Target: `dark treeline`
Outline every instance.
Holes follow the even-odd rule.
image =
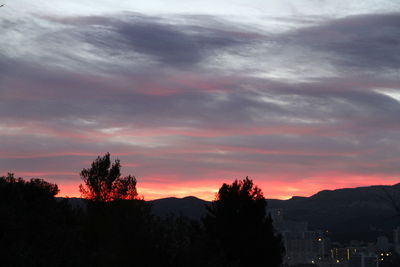
[[[270,217],[266,215],[266,201],[261,192],[249,178],[222,186],[215,201],[207,209],[209,213],[199,222],[183,217],[170,216],[161,218],[153,215],[151,205],[138,197],[136,189],[136,180],[134,176],[121,177],[119,160],[111,164],[109,153],[103,157],[98,157],[89,169],[85,169],[80,173],[83,183],[80,187],[82,194],[88,201],[86,208],[72,207],[67,199],[59,201],[54,197],[59,191],[57,185],[38,179],[25,180],[21,178],[15,178],[12,173],[0,178],[0,257],[2,266],[186,266],[268,266],[273,267],[281,265],[284,250],[280,236],[275,233]]]

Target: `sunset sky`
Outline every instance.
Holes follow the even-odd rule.
[[[394,184],[400,182],[400,1],[285,0],[148,0],[144,1],[116,0],[2,0],[5,6],[0,9],[0,176],[12,172],[20,178],[39,177],[58,184],[61,190],[60,196],[78,196],[79,172],[98,156],[110,152],[112,157],[121,159],[123,175],[131,174],[137,176],[139,193],[147,199],[191,195],[211,200],[221,184],[248,176],[262,188],[266,197],[286,199],[294,195],[309,196],[321,190],[377,184]]]

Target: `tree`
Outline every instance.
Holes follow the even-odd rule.
[[[55,195],[59,192],[57,185],[38,178],[33,178],[29,180],[14,177],[11,172],[6,176],[0,177],[0,257],[2,266],[78,266],[79,254],[81,251],[80,240],[77,236],[81,228],[78,224],[79,217],[77,215],[79,212],[71,207],[66,200],[55,199]]]
[[[82,194],[86,199],[90,200],[86,208],[82,229],[85,237],[85,247],[90,248],[84,252],[84,260],[87,264],[80,265],[99,266],[163,266],[158,264],[148,265],[154,261],[158,261],[158,258],[154,256],[156,249],[157,243],[153,242],[154,238],[152,233],[153,221],[153,217],[151,213],[151,205],[138,197],[136,186],[136,178],[130,175],[126,177],[121,177],[121,165],[118,159],[113,162],[110,159],[110,154],[106,153],[103,157],[99,157],[92,163],[90,168],[81,170],[81,177],[84,183],[80,185],[80,190]]]
[[[261,190],[256,186],[254,186],[253,181],[247,177],[243,180],[235,180],[231,185],[223,184],[218,193],[215,200],[207,207],[207,213],[204,222],[206,228],[212,239],[215,240],[229,264],[236,264],[240,266],[263,266],[274,267],[281,266],[284,249],[282,243],[281,236],[276,234],[273,226],[271,217],[266,215],[266,208],[267,204]]]
[[[80,174],[82,181],[83,179],[84,184],[80,184],[79,189],[83,196],[87,199],[97,202],[107,202],[117,200],[133,200],[137,198],[136,181],[136,177],[129,175],[126,177],[121,177],[120,171],[121,167],[119,159],[116,159],[111,165],[110,154],[106,153],[103,157],[99,157],[92,163],[91,168],[83,169]]]
[[[7,176],[0,177],[0,185],[3,191],[4,189],[3,195],[11,195],[22,194],[24,198],[31,197],[33,200],[40,196],[41,197],[54,198],[59,192],[58,185],[46,181],[42,179],[36,178],[31,178],[30,181],[26,181],[22,178],[15,178],[13,173],[8,173]]]

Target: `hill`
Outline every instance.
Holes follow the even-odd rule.
[[[399,223],[395,210],[388,199],[388,195],[393,196],[400,201],[400,183],[392,186],[374,186],[321,191],[310,197],[294,197],[286,201],[278,200],[268,200],[269,208],[280,208],[284,210],[285,218],[290,220],[307,221],[311,229],[328,229],[332,231],[344,231],[345,229],[363,231],[393,229],[393,227]]]
[[[205,205],[211,203],[209,202],[192,196],[188,196],[190,197],[178,198],[173,197],[149,201],[152,205],[154,214],[161,216],[165,216],[170,214],[186,216],[187,217],[198,220],[204,215],[205,211]]]
[[[390,236],[393,228],[400,224],[400,217],[396,215],[396,211],[387,199],[389,195],[400,201],[400,183],[392,186],[374,186],[321,191],[310,197],[294,197],[288,200],[267,199],[268,207],[272,209],[282,209],[283,211],[285,220],[299,221],[304,221],[308,223],[310,229],[328,230],[334,233],[336,237],[345,236],[347,240],[348,238],[361,239],[375,239],[378,234],[385,233]],[[156,215],[164,216],[167,214],[183,215],[193,219],[200,219],[205,213],[205,205],[209,202],[193,197],[179,198],[168,198],[150,201],[153,205],[153,210]]]
[[[392,186],[373,186],[321,191],[310,197],[294,197],[288,200],[267,199],[269,209],[282,209],[285,220],[308,222],[309,229],[314,230],[328,230],[333,233],[339,240],[342,235],[347,239],[349,238],[365,240],[370,239],[375,239],[378,234],[385,233],[391,237],[392,230],[400,224],[400,218],[393,207],[388,200],[388,195],[393,197],[400,205],[400,183]],[[183,198],[167,198],[149,201],[152,205],[154,214],[160,216],[166,216],[170,214],[187,216],[192,219],[199,220],[206,212],[205,205],[211,203],[192,196]],[[69,200],[73,206],[84,207],[86,202],[82,199],[76,198],[70,198]]]

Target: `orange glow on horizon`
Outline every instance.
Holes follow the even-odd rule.
[[[253,180],[255,185],[262,189],[264,196],[269,199],[288,199],[294,196],[301,196],[308,197],[317,193],[323,190],[332,190],[344,188],[350,188],[375,185],[391,185],[399,183],[398,177],[381,174],[376,174],[364,175],[353,173],[347,173],[335,171],[319,174],[302,172],[292,168],[290,172],[284,173],[271,170],[267,177],[265,173],[259,172],[248,176]],[[240,179],[247,176],[234,170],[227,170],[223,171],[217,171],[203,175],[197,175],[193,174],[191,181],[183,180],[181,176],[177,174],[159,174],[152,176],[138,176],[137,188],[139,195],[146,200],[151,200],[163,198],[174,197],[181,198],[189,196],[193,196],[210,201],[215,199],[216,194],[223,183],[232,183],[235,178]],[[15,173],[15,177],[22,177],[27,180],[33,177],[41,178],[49,182],[58,184],[60,191],[57,197],[81,197],[78,187],[81,182],[76,172],[58,171],[38,171],[36,172],[21,172]],[[203,176],[214,177],[234,177],[223,179],[213,178],[204,179]],[[305,178],[298,178],[300,175]],[[130,164],[125,165],[127,168]]]
[[[256,185],[261,188],[266,198],[271,199],[289,199],[294,196],[298,196],[309,197],[323,190],[332,190],[344,188],[349,188],[376,185],[392,185],[398,183],[398,179],[394,178],[390,178],[382,180],[375,177],[354,177],[351,179],[346,179],[338,180],[334,183],[323,182],[314,180],[292,181],[261,181],[253,180]],[[194,196],[201,199],[209,201],[214,200],[220,186],[224,183],[230,183],[234,180],[204,181],[181,182],[167,183],[163,183],[161,179],[159,182],[140,182],[139,180],[137,185],[139,196],[143,196],[145,200],[151,200],[172,197],[182,198],[189,196]],[[81,197],[78,189],[79,183],[58,184],[60,189],[59,197]],[[326,179],[327,182],[332,179]]]

